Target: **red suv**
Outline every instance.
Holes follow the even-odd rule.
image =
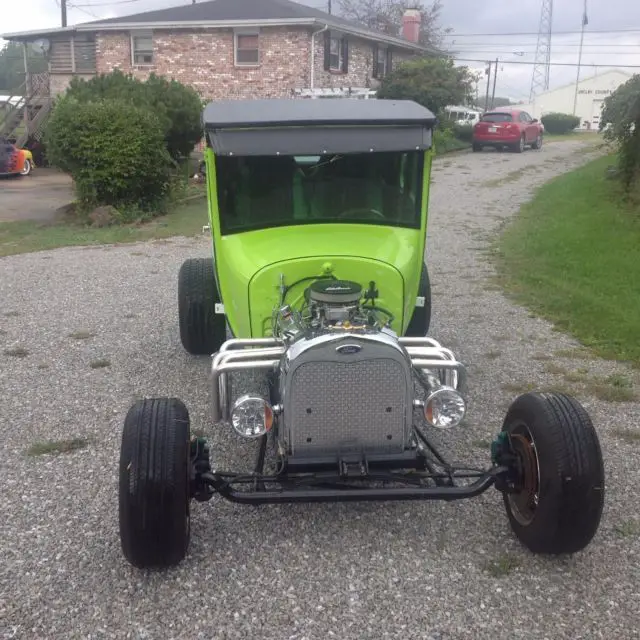
[[[510,148],[517,152],[522,152],[527,145],[534,149],[540,149],[542,145],[544,129],[543,125],[538,120],[531,117],[527,112],[517,109],[496,109],[482,115],[479,122],[474,126],[472,143],[473,151],[481,151],[484,146],[490,146],[496,148]]]

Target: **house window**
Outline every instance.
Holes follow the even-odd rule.
[[[324,67],[326,71],[331,71],[336,72],[347,73],[348,69],[348,40],[344,37],[336,36],[327,31],[326,33],[324,47]]]
[[[256,31],[251,33],[235,33],[235,64],[242,66],[255,66],[259,64],[259,35]]]
[[[132,61],[134,65],[146,65],[153,64],[153,39],[151,33],[139,33],[135,34],[132,34]]]
[[[392,54],[391,50],[374,44],[373,51],[373,78],[381,79],[392,72]]]

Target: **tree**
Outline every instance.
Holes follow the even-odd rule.
[[[491,108],[495,108],[507,106],[510,106],[512,103],[510,99],[496,96],[491,102]]]
[[[618,146],[619,164],[622,178],[627,190],[637,181],[640,173],[640,75],[636,74],[605,99],[599,129],[604,131],[604,138],[614,143]]]
[[[116,70],[112,72],[93,77],[89,81],[75,77],[65,95],[81,103],[94,102],[105,100],[120,100],[150,111],[159,119],[164,131],[167,148],[172,158],[176,161],[188,156],[202,136],[201,114],[202,110],[202,101],[195,90],[174,80],[152,74],[145,82]]]
[[[407,9],[419,9],[422,16],[419,41],[423,46],[437,48],[441,47],[444,35],[452,29],[443,29],[438,24],[442,7],[441,0],[434,0],[430,6],[425,7],[422,0],[363,0],[338,0],[338,9],[341,17],[358,23],[370,29],[398,37],[402,31],[402,16]]]
[[[468,67],[462,66],[457,67],[451,58],[420,58],[402,63],[382,80],[381,86],[377,94],[378,98],[413,100],[426,107],[436,114],[442,111],[445,106],[456,104],[465,104],[472,99],[475,83],[475,77]]]
[[[0,49],[0,93],[13,94],[19,90],[21,86],[25,81],[24,54],[22,43],[13,42],[9,42],[4,48]],[[47,71],[48,66],[44,55],[36,53],[29,47],[27,50],[27,61],[30,73],[41,73]]]

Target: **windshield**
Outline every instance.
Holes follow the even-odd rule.
[[[315,156],[216,156],[219,213],[222,235],[278,226],[319,223],[357,223],[420,228],[423,164],[423,151],[355,154],[331,154]]]
[[[487,113],[482,116],[481,120],[484,122],[512,122],[512,115],[509,113]]]

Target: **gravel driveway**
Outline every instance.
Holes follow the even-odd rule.
[[[492,491],[472,500],[453,502],[248,507],[218,500],[194,505],[191,554],[179,568],[162,574],[133,570],[121,556],[117,527],[117,468],[122,420],[131,402],[144,395],[178,395],[186,401],[196,427],[203,427],[208,416],[207,359],[184,354],[177,333],[176,277],[183,259],[209,253],[208,241],[198,238],[111,247],[72,248],[0,259],[0,346],[16,355],[0,354],[0,472],[2,476],[0,536],[0,632],[8,638],[41,638],[372,639],[398,638],[427,640],[515,638],[557,639],[638,638],[640,598],[640,522],[637,517],[640,476],[640,442],[621,438],[618,429],[640,425],[639,404],[598,401],[584,384],[571,383],[592,414],[603,445],[607,476],[606,506],[601,528],[589,549],[573,558],[550,559],[532,556],[511,535],[499,493]],[[509,401],[529,384],[563,383],[563,372],[601,377],[626,368],[571,352],[577,344],[506,300],[491,284],[486,254],[488,236],[544,181],[589,159],[590,151],[579,143],[557,142],[539,152],[466,154],[439,159],[434,170],[428,251],[434,295],[433,335],[455,350],[471,371],[469,425],[446,437],[455,458],[488,463],[487,441],[497,432]],[[89,447],[67,454],[28,457],[26,450],[37,442],[74,438],[88,438]],[[205,427],[224,463],[251,454],[226,432]]]

